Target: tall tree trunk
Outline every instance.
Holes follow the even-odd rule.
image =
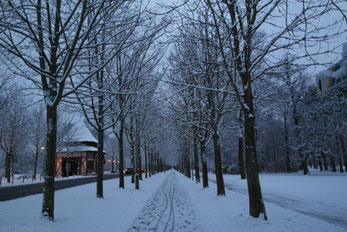
[[[103,148],[104,136],[104,132],[102,128],[99,128],[98,131],[98,147],[97,156],[97,198],[103,198],[103,175],[104,159]]]
[[[213,136],[214,153],[215,161],[215,170],[217,186],[217,195],[225,195],[224,183],[222,170],[221,155],[219,140],[219,136],[216,128],[215,128]]]
[[[323,167],[321,159],[321,157],[319,157],[318,160],[319,167],[320,171],[323,171]]]
[[[321,155],[323,162],[324,170],[327,171],[328,169],[328,165],[326,156],[325,151],[324,153],[322,150]]]
[[[138,169],[139,180],[143,180],[142,175],[143,177],[142,172],[142,164],[141,149],[140,139],[138,135],[137,149]]]
[[[100,92],[98,98],[98,130],[97,129],[98,134],[97,165],[97,198],[103,198],[103,188],[104,156],[103,150],[104,146],[104,96],[102,92]],[[98,90],[103,92],[104,88],[104,73],[103,68],[98,74],[97,72],[98,86]],[[102,52],[101,55],[101,60],[105,60]],[[104,46],[104,42],[102,46],[103,48]],[[98,51],[95,52],[98,54]]]
[[[119,188],[123,188],[124,189],[124,152],[123,145],[124,127],[124,120],[122,116],[120,118],[120,124],[118,140],[119,150],[119,169],[118,167],[119,173]]]
[[[148,147],[146,143],[145,144],[145,177],[147,180],[148,176]]]
[[[152,158],[152,175],[155,175],[156,173],[156,153],[157,152],[153,151]]]
[[[184,156],[181,156],[180,159],[180,169],[182,174],[185,175],[186,174],[184,170],[185,169],[184,166]]]
[[[139,168],[138,166],[139,170],[139,179],[142,180],[143,180],[142,175],[143,177],[142,168],[142,159],[140,154],[138,158],[139,162],[138,161],[139,165]]]
[[[11,169],[10,171],[11,163],[11,158],[12,160],[11,156],[12,156],[11,152],[6,152],[5,163],[5,178],[7,179],[7,183],[10,183],[11,181]]]
[[[141,176],[141,166],[140,145],[140,141],[139,128],[139,124],[138,119],[135,119],[135,156],[135,169],[134,167],[135,175],[135,189],[140,189],[139,184],[139,180],[142,179]]]
[[[197,139],[194,139],[194,145],[193,143],[194,149],[193,147],[194,153],[194,159],[195,175],[195,179],[196,183],[199,183],[200,181],[200,172],[199,168],[198,151],[198,143]]]
[[[136,169],[135,165],[137,165],[134,163],[138,161],[135,158],[135,149],[134,130],[133,117],[130,117],[130,130],[129,134],[130,144],[131,162],[132,169],[131,178],[131,183],[135,183],[135,175]]]
[[[303,149],[301,143],[301,139],[299,125],[299,115],[297,112],[296,108],[294,108],[293,116],[295,128],[295,134],[298,148],[297,150],[297,154],[301,159],[301,167],[303,171],[304,176],[305,175],[309,173],[307,165],[307,158],[303,153]]]
[[[330,160],[332,171],[333,172],[337,172],[336,167],[335,160],[333,156],[331,154],[330,156]]]
[[[153,151],[151,147],[149,150],[149,155],[148,153],[149,157],[149,171],[148,169],[149,173],[148,175],[149,175],[150,178],[152,175],[152,168],[153,164],[152,161],[153,157],[153,153],[152,155]]]
[[[253,105],[253,99],[250,80],[250,77],[248,77],[246,83],[243,83],[243,88],[247,90],[244,96],[244,100],[248,108],[244,112],[244,124],[245,136],[246,158],[246,166],[247,180],[249,199],[250,215],[257,218],[262,212],[264,215],[266,221],[267,219],[264,202],[262,195],[260,183],[259,178],[259,173],[257,158],[256,148],[255,125],[255,121]]]
[[[343,137],[341,134],[339,137],[341,148],[343,154],[344,162],[345,170],[347,173],[347,154],[345,144],[343,138]]]
[[[137,146],[138,148],[138,138],[137,138],[136,139],[136,146],[135,157],[134,168],[133,170],[135,174],[135,189],[139,190],[140,189],[139,185],[139,181],[140,175],[139,176],[140,169],[139,162],[140,164],[138,151]],[[137,137],[137,134],[136,136]]]
[[[44,171],[43,195],[42,214],[44,217],[48,217],[50,220],[54,220],[54,178],[56,169],[55,165],[56,157],[56,149],[57,127],[57,110],[56,106],[46,105],[46,112],[47,116],[46,121],[47,128],[46,139],[46,155]]]
[[[191,163],[190,164],[192,168],[191,169],[191,178],[194,182],[194,168],[195,170],[194,162],[195,164],[194,158],[194,154],[191,154],[190,152],[190,159]]]
[[[244,164],[244,157],[243,153],[244,155],[243,146],[244,146],[243,141],[243,137],[241,136],[239,137],[238,146],[238,160],[240,173],[241,179],[246,179],[246,176]]]
[[[34,168],[33,179],[36,180],[37,169],[37,165],[39,152],[39,147],[37,144],[35,148],[34,164]]]
[[[244,147],[243,132],[244,128],[243,125],[242,114],[242,110],[240,110],[238,119],[239,127],[239,132],[238,149],[238,160],[240,175],[241,179],[246,179],[245,167],[244,158]]]
[[[339,160],[339,169],[340,173],[343,173],[344,172],[343,167],[342,157],[340,157]]]
[[[185,155],[186,172],[186,176],[189,178],[191,178],[191,174],[190,169],[191,171],[190,160],[190,153],[189,144],[190,143],[186,142]]]
[[[205,153],[206,148],[204,144],[201,142],[200,145],[201,160],[202,166],[202,172],[203,184],[203,188],[205,188],[209,187],[208,183],[208,179],[207,164],[206,160]]]
[[[156,168],[156,173],[160,173],[160,163],[159,152],[157,152],[156,155],[156,164],[157,170]]]
[[[307,163],[307,158],[309,157],[305,156],[302,161],[303,174],[306,175],[310,172],[309,171]]]
[[[339,165],[339,170],[342,174],[344,172],[343,167],[343,155],[340,151],[340,143],[339,139],[337,135],[335,135],[336,145],[336,153],[338,157]]]
[[[284,133],[285,145],[286,161],[286,169],[287,173],[290,173],[291,171],[290,156],[289,139],[289,130],[287,121],[287,117],[285,115],[284,120]]]
[[[135,170],[136,172],[135,167],[135,158],[134,154],[135,150],[134,148],[134,144],[132,142],[131,147],[131,162],[132,168],[131,179],[131,183],[135,183]]]

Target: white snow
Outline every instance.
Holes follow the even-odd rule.
[[[266,232],[270,231],[277,232],[308,231],[323,232],[346,231],[346,228],[341,227],[316,218],[281,207],[265,200],[265,206],[269,220],[266,221],[261,218],[257,219],[250,217],[248,211],[248,195],[235,191],[226,190],[226,196],[216,196],[216,184],[210,181],[208,189],[202,189],[201,184],[192,184],[192,181],[187,178],[182,179],[182,183],[199,212],[207,232],[208,231],[228,231],[249,232],[247,231]],[[280,178],[275,175],[270,174],[268,175],[261,175],[261,179],[262,187],[264,192],[270,192],[276,188],[281,194],[286,192],[293,193],[300,193],[300,187],[304,187],[307,192],[300,196],[307,198],[305,200],[310,201],[312,194],[319,198],[320,194],[329,193],[330,189],[326,191],[326,187],[333,185],[334,187],[333,194],[330,199],[337,195],[342,195],[346,192],[337,193],[343,189],[339,188],[340,181],[324,184],[330,179],[324,179],[313,181],[313,186],[320,185],[319,189],[324,192],[315,192],[314,188],[309,192],[309,186],[302,186],[311,182],[306,180],[300,181],[300,177],[305,180],[305,177],[296,175],[290,175],[286,178],[284,173]],[[228,185],[231,181],[234,189],[236,183],[243,183],[239,185],[243,187],[246,183],[245,179],[241,181],[239,175],[225,175],[224,182]],[[213,179],[214,175],[210,174],[208,178]],[[344,176],[344,180],[346,184],[347,177]],[[342,214],[345,216],[347,211]]]
[[[260,174],[260,181],[264,195],[270,194],[289,198],[304,202],[306,208],[309,203],[313,207],[314,204],[323,205],[326,210],[334,211],[339,210],[343,212],[347,212],[347,201],[346,197],[347,187],[347,174],[327,172],[322,172],[311,170],[311,174],[305,176],[301,173],[297,173],[287,174],[283,173],[279,174]],[[231,188],[240,191],[247,189],[247,183],[245,180],[241,180],[238,175],[225,175],[225,185],[231,185]],[[347,220],[347,214],[346,217],[346,222]]]
[[[12,176],[11,179],[11,183],[7,183],[7,179],[3,177],[2,176],[2,181],[0,187],[8,187],[22,185],[34,184],[38,183],[42,183],[44,182],[44,178],[42,176],[40,180],[40,175],[38,175],[36,176],[36,180],[32,180],[32,178],[25,178],[24,181],[24,183],[22,177],[24,174],[15,174],[13,184],[12,183]],[[68,179],[83,178],[89,178],[94,176],[90,176],[72,175],[74,176],[64,177],[55,177],[55,181],[68,180]]]
[[[93,142],[97,143],[98,141],[97,140],[90,131],[85,123],[84,123],[82,115],[76,114],[72,116],[73,118],[72,122],[73,126],[72,133],[72,137],[71,139],[70,137],[68,142],[87,142],[85,141]]]
[[[41,231],[73,231],[77,232],[116,231],[126,231],[150,197],[162,182],[167,174],[157,174],[145,180],[140,183],[140,190],[135,190],[134,185],[130,183],[130,177],[125,177],[125,189],[118,189],[119,179],[115,179],[104,181],[104,199],[96,199],[96,183],[89,184],[63,190],[56,191],[55,198],[55,221],[51,222],[45,219],[41,219],[40,215],[42,203],[42,194],[35,195],[4,202],[0,202],[0,232],[4,228],[11,228],[7,231],[15,231],[16,227],[22,230],[17,231],[40,231],[36,228],[41,228]]]
[[[104,199],[95,198],[96,187],[95,183],[58,191],[55,196],[55,223],[40,218],[42,195],[40,194],[5,202],[0,202],[0,231],[72,231],[76,232],[103,231],[141,231],[146,228],[163,229],[169,231],[171,227],[178,231],[225,231],[287,232],[298,231],[333,232],[346,231],[346,227],[335,225],[321,218],[287,209],[266,200],[268,196],[275,199],[281,196],[294,200],[298,199],[308,203],[309,210],[315,211],[310,202],[319,202],[330,213],[336,213],[335,209],[345,209],[347,200],[342,198],[346,191],[346,185],[347,175],[314,175],[304,176],[297,174],[261,174],[261,181],[269,220],[251,218],[248,213],[248,197],[245,193],[246,181],[241,181],[237,175],[225,175],[226,191],[226,196],[216,196],[216,184],[212,182],[214,175],[209,175],[211,180],[209,189],[202,189],[202,183],[196,183],[177,172],[170,172],[159,174],[140,182],[140,190],[135,190],[134,185],[130,183],[130,177],[126,177],[125,183],[126,189],[118,189],[118,179],[104,181]],[[228,190],[232,185],[233,191]],[[342,216],[347,215],[344,210]]]
[[[260,181],[265,202],[269,215],[274,210],[268,209],[268,205],[275,205],[283,209],[288,209],[292,212],[308,215],[316,219],[332,223],[347,228],[347,200],[345,196],[347,189],[347,174],[326,172],[322,172],[311,170],[311,174],[305,176],[301,173],[282,174],[260,174]],[[247,197],[247,180],[241,180],[239,175],[224,175],[224,182],[227,189],[232,189],[232,194],[240,193]],[[214,181],[216,176],[210,173],[209,180]],[[326,230],[330,232],[335,230]]]
[[[90,151],[97,152],[97,147],[88,146],[84,145],[72,145],[70,146],[66,146],[61,148],[58,152],[81,152]]]
[[[178,172],[170,171],[170,173],[150,199],[147,202],[145,206],[140,213],[131,226],[128,232],[149,231],[180,231],[199,232],[203,230],[195,218],[197,214],[187,193],[180,182],[181,182]]]

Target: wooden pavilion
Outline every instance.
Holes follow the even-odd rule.
[[[86,175],[92,175],[96,173],[97,151],[97,146],[98,142],[84,123],[80,119],[74,126],[75,130],[69,141],[64,142],[64,146],[58,150],[56,158],[56,176]]]

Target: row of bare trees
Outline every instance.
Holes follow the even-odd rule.
[[[131,118],[138,117],[137,121],[139,125],[142,117],[149,108],[144,107],[146,100],[150,100],[150,93],[154,91],[157,82],[152,75],[156,64],[161,58],[157,51],[153,50],[155,42],[167,25],[167,21],[165,17],[159,20],[147,13],[146,6],[140,1],[90,1],[84,0],[62,1],[39,0],[35,2],[19,1],[7,1],[1,2],[0,31],[0,46],[4,52],[7,62],[7,67],[14,75],[23,77],[31,82],[31,86],[35,86],[40,89],[45,103],[46,117],[46,136],[43,197],[42,216],[54,220],[54,191],[55,159],[57,147],[57,125],[59,112],[58,107],[63,100],[68,104],[79,104],[87,121],[98,132],[97,197],[103,198],[102,180],[103,176],[103,148],[105,131],[113,128],[121,144],[123,140],[123,134],[126,129],[125,122],[131,114]],[[120,187],[124,187],[124,180],[121,174],[121,182]],[[120,154],[123,146],[119,145]],[[120,155],[120,162],[124,158]],[[127,133],[133,135],[133,132]]]
[[[12,74],[24,78],[41,91],[45,105],[46,119],[44,186],[42,216],[54,220],[54,182],[59,110],[62,102],[80,109],[89,125],[97,134],[98,144],[97,167],[97,198],[103,198],[103,170],[105,134],[111,132],[117,139],[119,158],[119,187],[124,189],[124,143],[126,139],[130,146],[130,155],[134,172],[132,179],[137,189],[142,175],[141,152],[145,161],[145,175],[165,166],[158,155],[160,136],[166,130],[157,130],[169,120],[180,136],[176,143],[181,144],[181,159],[189,170],[194,165],[196,182],[200,181],[200,170],[202,170],[203,187],[208,187],[207,147],[211,142],[217,183],[217,195],[225,195],[223,176],[223,155],[221,143],[221,132],[227,128],[237,128],[239,172],[246,173],[250,205],[250,215],[257,217],[262,213],[266,216],[259,179],[257,144],[256,118],[261,112],[258,108],[267,107],[266,99],[276,98],[268,88],[269,78],[274,78],[276,83],[282,82],[289,93],[296,141],[295,149],[303,168],[307,173],[307,155],[304,151],[304,134],[300,131],[302,120],[296,107],[296,96],[292,97],[294,86],[289,82],[291,61],[299,61],[307,58],[316,64],[315,56],[335,51],[323,45],[347,30],[342,26],[346,17],[340,6],[344,1],[320,0],[305,1],[300,4],[295,1],[268,1],[198,0],[186,2],[180,7],[170,7],[169,12],[176,14],[178,20],[171,36],[173,48],[168,60],[169,68],[164,70],[164,74],[158,74],[159,63],[165,54],[165,44],[157,42],[171,21],[164,14],[153,13],[143,1],[70,0],[44,0],[30,1],[1,1],[0,30],[0,46],[7,70]],[[333,12],[342,16],[340,21],[316,21],[328,12]],[[172,96],[159,103],[156,93],[158,89],[173,92]],[[279,59],[283,52],[297,54],[289,59]],[[164,102],[168,108],[161,115],[158,104]],[[290,157],[286,167],[291,170]],[[290,146],[287,138],[286,145],[288,151]],[[315,49],[317,44],[321,45],[319,50]],[[189,155],[192,150],[193,160]],[[337,137],[336,141],[344,142]]]
[[[203,0],[187,3],[182,11],[176,11],[180,18],[178,29],[172,36],[174,48],[170,58],[170,65],[166,76],[166,81],[171,88],[175,96],[171,102],[172,114],[177,117],[173,122],[182,135],[181,168],[189,169],[189,149],[192,147],[196,172],[198,176],[196,149],[197,143],[201,146],[200,150],[203,170],[205,146],[211,140],[213,146],[215,171],[217,186],[217,195],[225,195],[223,179],[220,138],[222,129],[228,127],[242,129],[244,133],[238,133],[240,173],[243,173],[243,145],[245,154],[245,165],[250,206],[250,215],[257,218],[261,213],[267,219],[259,179],[259,171],[257,145],[256,140],[261,131],[256,130],[256,118],[261,116],[261,109],[268,107],[278,98],[280,93],[272,96],[274,86],[278,83],[284,83],[279,90],[288,91],[292,114],[295,130],[296,146],[295,150],[304,172],[307,173],[307,156],[303,151],[305,144],[302,140],[304,136],[301,131],[296,101],[298,96],[293,96],[294,92],[302,94],[300,85],[295,86],[290,83],[290,77],[294,74],[289,72],[290,61],[303,62],[307,66],[317,64],[316,56],[333,52],[334,50],[323,44],[331,39],[336,38],[347,30],[334,26],[339,25],[345,25],[345,15],[337,6],[343,2],[318,1],[312,0],[299,4],[294,1],[224,1]],[[341,17],[335,21],[318,22],[317,19],[324,16],[329,11],[337,11]],[[289,59],[281,59],[284,53],[296,54]],[[321,43],[321,49],[311,49]],[[269,80],[274,77],[272,85]],[[288,163],[288,170],[290,170],[290,160]]]

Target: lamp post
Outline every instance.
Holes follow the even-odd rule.
[[[116,161],[117,165],[116,168],[116,172],[119,172],[119,168],[120,160],[115,159],[118,161]]]
[[[114,167],[115,161],[114,157],[113,155],[111,162],[112,160],[111,167],[111,173],[115,173]]]
[[[111,160],[110,158],[108,161],[110,164],[111,162],[111,173],[115,173],[115,169],[114,168],[116,160],[114,159],[114,155]]]
[[[32,180],[36,180],[37,167],[38,159],[40,151],[40,149],[42,153],[45,149],[45,147],[43,146],[36,146],[36,149],[34,159],[34,172],[32,178]]]

